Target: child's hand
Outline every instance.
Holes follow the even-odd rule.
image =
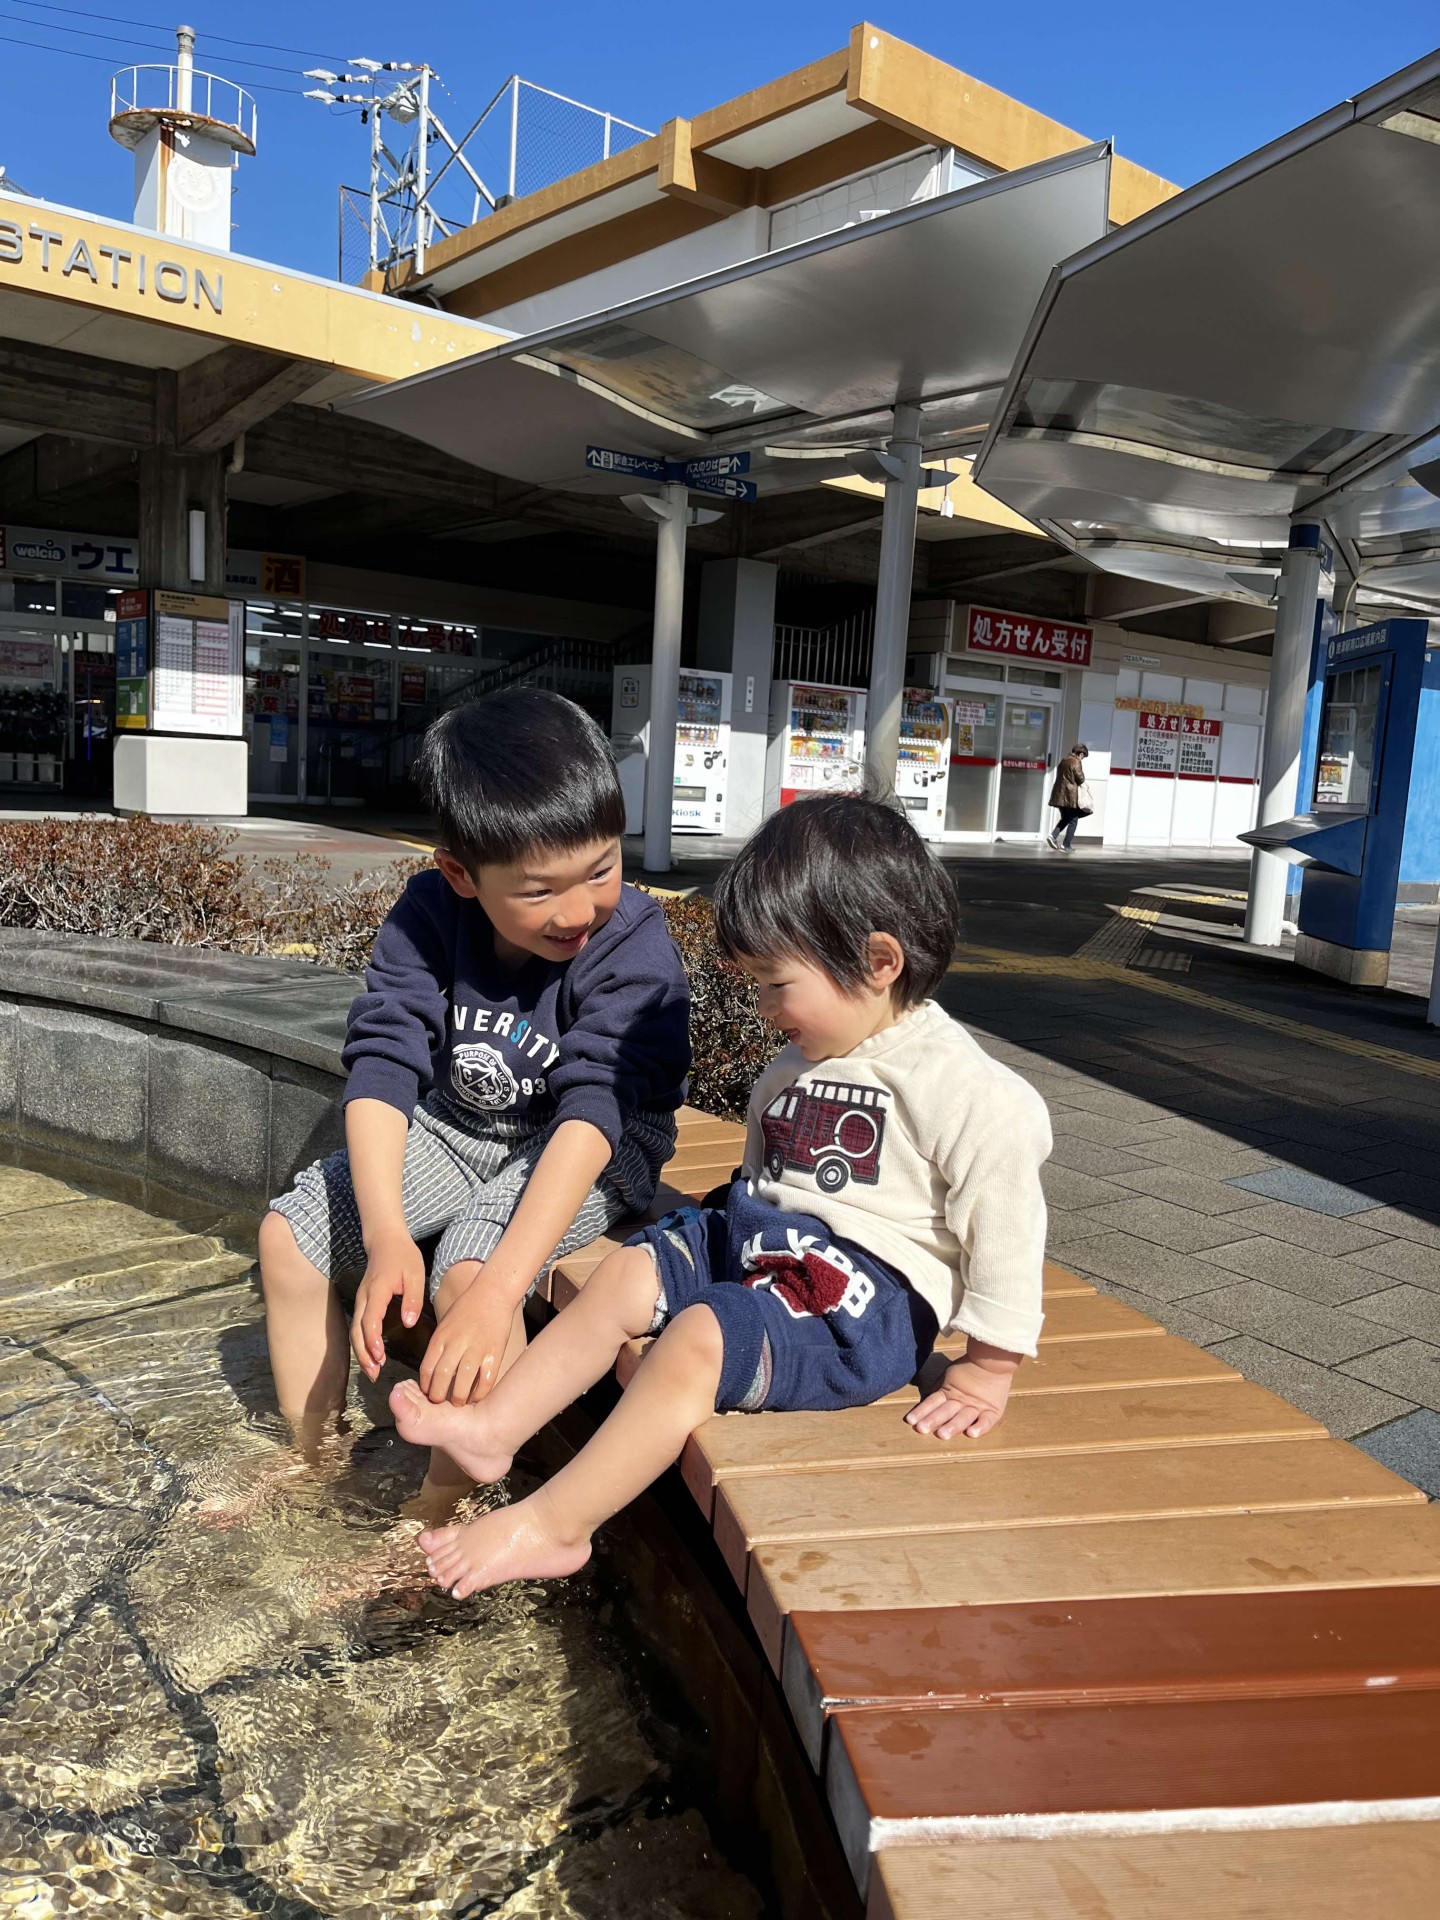
[[[424,1355],[419,1372],[420,1390],[433,1402],[449,1401],[458,1406],[484,1398],[495,1384],[514,1320],[515,1306],[498,1288],[486,1286],[482,1278],[470,1287],[442,1317]]]
[[[905,1419],[916,1431],[947,1440],[962,1435],[978,1440],[993,1429],[1003,1416],[1020,1356],[983,1348],[978,1355],[974,1350],[978,1343],[972,1341],[968,1356],[947,1366],[942,1385],[906,1414]]]
[[[418,1321],[425,1299],[425,1264],[419,1248],[403,1227],[378,1236],[370,1250],[366,1269],[357,1293],[351,1328],[351,1345],[362,1371],[374,1383],[386,1361],[382,1326],[392,1298],[401,1296],[403,1321],[409,1327]]]

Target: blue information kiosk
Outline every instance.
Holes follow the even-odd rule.
[[[1298,917],[1297,963],[1357,986],[1383,986],[1387,981],[1395,910],[1403,887],[1417,897],[1440,880],[1440,650],[1427,650],[1430,622],[1397,618],[1365,629],[1334,635],[1324,642],[1318,745],[1310,812],[1240,836],[1251,844],[1305,866]]]

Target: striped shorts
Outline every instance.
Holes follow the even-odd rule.
[[[458,1118],[442,1098],[432,1094],[414,1110],[407,1141],[402,1181],[402,1203],[407,1230],[418,1243],[438,1237],[430,1267],[430,1294],[450,1268],[462,1261],[485,1261],[492,1255],[543,1152],[554,1119],[539,1127],[497,1116],[482,1131]],[[367,1264],[359,1212],[351,1180],[348,1153],[341,1150],[300,1171],[291,1190],[272,1201],[270,1209],[287,1218],[302,1255],[334,1282],[357,1281]],[[673,1112],[634,1112],[609,1165],[585,1197],[575,1219],[544,1264],[590,1243],[616,1222],[644,1212],[653,1200],[663,1166],[673,1154],[677,1130]]]

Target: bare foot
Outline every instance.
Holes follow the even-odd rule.
[[[399,1507],[401,1521],[418,1523],[429,1528],[440,1527],[453,1520],[459,1508],[472,1490],[472,1481],[435,1480],[428,1472],[417,1494]]]
[[[590,1559],[591,1545],[588,1537],[577,1543],[560,1538],[546,1518],[542,1492],[516,1504],[482,1515],[464,1525],[422,1532],[417,1543],[425,1555],[432,1579],[458,1600],[478,1591],[519,1579],[564,1577],[578,1571]]]
[[[273,1498],[284,1491],[294,1491],[312,1479],[326,1481],[336,1478],[349,1464],[351,1436],[332,1422],[324,1434],[298,1433],[290,1446],[262,1457],[262,1463],[247,1485],[213,1488],[198,1500],[193,1511],[197,1525],[221,1532],[245,1525]]]
[[[428,1401],[415,1382],[405,1380],[396,1385],[389,1398],[401,1436],[412,1444],[438,1447],[476,1481],[489,1484],[502,1479],[511,1468],[513,1455],[495,1447],[491,1439],[484,1404],[461,1407]]]

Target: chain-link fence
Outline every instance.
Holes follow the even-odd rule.
[[[338,278],[345,284],[358,285],[370,269],[370,198],[367,190],[342,185],[339,189],[338,249]]]

